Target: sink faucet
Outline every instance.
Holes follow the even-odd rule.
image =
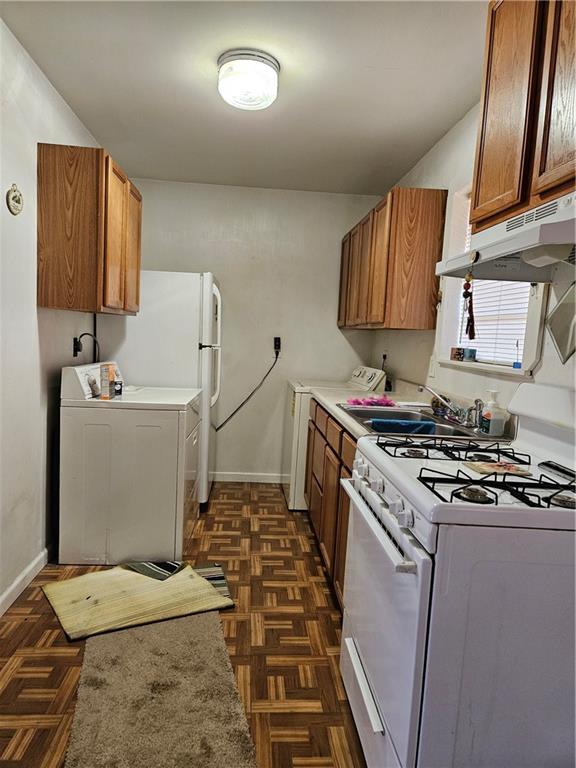
[[[418,385],[418,391],[421,392],[426,390],[432,394],[436,398],[445,405],[447,409],[451,411],[459,422],[465,417],[465,413],[464,409],[454,405],[451,401],[446,398],[435,391],[427,385]]]
[[[454,420],[463,426],[469,428],[479,429],[481,424],[483,412],[484,404],[482,400],[477,398],[472,406],[465,408],[460,407],[453,404],[446,398],[435,391],[430,387],[426,385],[419,385],[417,389],[421,392],[425,390],[429,392],[447,407],[452,412]]]
[[[484,403],[480,398],[476,398],[473,405],[466,409],[463,425],[467,427],[472,427],[476,429],[479,429],[481,425],[484,405]]]

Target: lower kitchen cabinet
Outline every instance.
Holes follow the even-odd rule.
[[[309,509],[310,519],[314,530],[317,536],[320,529],[321,522],[323,495],[322,489],[319,485],[315,477],[312,475],[311,483],[310,504]]]
[[[341,607],[343,607],[344,581],[348,530],[350,498],[341,486],[339,489],[338,512],[338,519],[335,548],[334,563],[332,574],[334,588],[336,595]],[[349,479],[352,473],[343,465],[341,473],[341,479]]]
[[[340,479],[350,477],[357,442],[313,399],[311,404],[307,446],[305,494],[308,505],[311,524],[316,537],[325,567],[332,581],[339,604],[343,608],[343,593],[348,524],[349,500],[340,485]]]
[[[338,518],[338,509],[340,470],[340,459],[328,445],[325,450],[322,509],[319,542],[320,550],[329,574],[333,575],[334,556]]]
[[[311,418],[308,423],[307,448],[304,496],[309,509],[310,508],[312,476],[312,465],[315,428],[314,422]]]

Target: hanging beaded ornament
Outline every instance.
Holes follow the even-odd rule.
[[[464,310],[467,316],[465,332],[470,341],[475,339],[475,324],[473,306],[472,284],[473,276],[471,272],[466,275],[463,286]]]

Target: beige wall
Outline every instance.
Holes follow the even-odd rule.
[[[91,315],[36,309],[36,143],[45,142],[95,145],[94,139],[79,121],[3,23],[0,20],[0,79],[1,97],[0,134],[0,188],[2,194],[0,220],[0,595],[0,614],[45,561],[48,522],[46,513],[47,497],[51,491],[47,468],[52,462],[57,409],[59,372],[62,365],[72,364],[71,349],[73,336],[91,328]],[[12,183],[17,183],[24,196],[24,210],[14,218],[8,211],[2,196]]]
[[[353,367],[369,358],[370,332],[340,332],[336,326],[339,278],[340,242],[343,234],[375,204],[377,198],[359,196],[136,180],[143,195],[143,268],[214,272],[223,294],[223,384],[218,416],[221,422],[258,381],[273,360],[273,336],[282,336],[282,354],[278,365],[263,388],[219,434],[217,444],[217,471],[227,478],[248,477],[258,480],[277,480],[280,470],[281,435],[287,379],[297,377],[347,378]]]
[[[432,331],[410,331],[392,330],[375,332],[372,341],[371,357],[373,365],[381,365],[383,351],[387,353],[389,367],[397,377],[419,382],[428,381],[429,385],[441,392],[466,399],[485,398],[487,388],[499,390],[502,405],[508,404],[520,381],[506,377],[465,371],[439,366],[434,360],[429,364],[434,352],[436,332]],[[398,182],[398,186],[431,187],[445,188],[449,190],[444,243],[444,256],[448,253],[452,212],[452,194],[471,184],[479,113],[477,105],[460,121]],[[574,388],[575,356],[565,365],[561,364],[547,331],[545,331],[542,359],[535,370],[534,381]],[[574,278],[574,269],[564,264],[558,266],[556,279],[550,290],[549,308],[550,310]],[[455,278],[443,278],[444,295],[449,295],[450,284],[455,282]]]

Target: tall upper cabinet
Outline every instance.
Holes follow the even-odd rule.
[[[62,145],[38,144],[38,273],[37,296],[39,306],[101,313],[134,314],[139,310],[142,199],[139,192],[122,170],[103,149]]]
[[[511,216],[566,194],[574,188],[576,153],[576,20],[575,2],[563,0],[493,0],[489,3],[479,132],[477,144],[470,219],[476,232]]]
[[[436,263],[441,259],[447,191],[436,189],[393,188],[385,198],[357,225],[343,238],[342,249],[340,293],[338,320],[339,327],[376,328],[431,329],[435,328],[438,282],[435,273]]]

